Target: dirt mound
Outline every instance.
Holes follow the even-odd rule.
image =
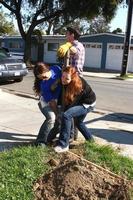
[[[128,193],[127,183],[121,178],[104,169],[93,164],[83,159],[76,157],[72,154],[63,154],[59,164],[55,161],[56,168],[54,168],[52,172],[47,174],[39,179],[34,186],[35,195],[37,200],[130,200]]]

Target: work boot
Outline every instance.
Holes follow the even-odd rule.
[[[73,137],[75,142],[78,138],[78,131],[77,127],[74,127],[74,136]]]

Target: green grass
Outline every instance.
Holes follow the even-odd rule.
[[[133,78],[133,73],[129,73],[128,75],[127,73],[128,78]]]
[[[102,145],[102,146],[95,143],[91,143],[87,142],[84,145],[84,154],[86,159],[99,165],[110,170],[111,171],[121,176],[130,180],[133,180],[133,160],[126,157],[120,155],[119,152],[113,149],[111,148],[113,147]]]
[[[51,158],[58,158],[58,155],[53,152],[50,148],[46,148],[27,146],[22,146],[24,147],[15,148],[9,151],[3,152],[0,153],[0,200],[34,200],[33,183],[41,176],[50,170],[50,166],[46,163]],[[100,146],[94,143],[86,142],[81,148],[83,149],[84,153],[86,159],[104,167],[119,175],[126,177],[128,179],[133,179],[133,160],[121,156],[109,146]]]
[[[47,148],[45,149],[33,147],[29,146],[30,147],[25,147],[15,148],[9,151],[4,152],[0,153],[0,200],[33,200],[34,198],[32,190],[33,184],[33,183],[39,176],[48,171],[48,165],[44,163],[48,158],[49,152]]]
[[[133,79],[133,73],[127,73],[127,74],[122,76],[118,76],[119,79],[124,80]]]

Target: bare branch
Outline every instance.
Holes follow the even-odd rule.
[[[0,4],[2,4],[2,5],[13,13],[15,14],[16,10],[15,10],[10,6],[2,0],[0,0]]]

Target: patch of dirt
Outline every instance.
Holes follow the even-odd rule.
[[[53,159],[48,162],[53,168],[51,172],[38,179],[34,185],[35,199],[38,200],[131,200],[128,194],[129,186],[128,182],[120,177],[86,160],[79,157],[72,153],[69,152],[61,154],[59,161]]]

